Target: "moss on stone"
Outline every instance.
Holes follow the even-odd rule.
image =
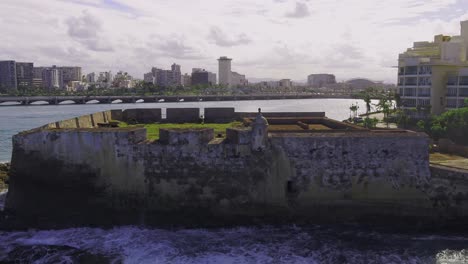
[[[2,191],[8,188],[8,174],[10,167],[10,165],[8,164],[0,164],[0,191]]]

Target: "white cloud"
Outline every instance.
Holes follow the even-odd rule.
[[[397,63],[398,54],[411,46],[414,41],[431,40],[435,34],[459,34],[459,20],[468,18],[468,13],[462,4],[467,0],[402,0],[382,1],[368,0],[324,1],[288,0],[200,0],[196,1],[176,0],[50,0],[46,1],[28,0],[1,0],[0,5],[0,22],[3,26],[0,44],[0,59],[13,59],[34,62],[38,65],[81,65],[85,72],[123,69],[140,78],[152,66],[168,68],[173,61],[181,64],[183,71],[190,72],[192,67],[201,67],[216,72],[217,58],[222,55],[233,57],[233,69],[253,77],[279,77],[300,80],[315,72],[326,72],[335,73],[339,79],[358,77],[369,77],[377,80],[396,81],[396,72],[391,66]]]
[[[296,18],[301,18],[309,16],[310,14],[308,7],[306,3],[303,3],[297,2],[295,6],[295,7],[294,11],[290,12],[289,11],[286,15],[287,17]]]

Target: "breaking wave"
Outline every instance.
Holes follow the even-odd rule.
[[[7,262],[20,259],[36,263],[78,263],[84,260],[94,263],[464,263],[468,262],[468,237],[457,236],[429,235],[425,234],[416,236],[412,235],[381,233],[355,227],[331,227],[323,226],[301,227],[290,226],[286,227],[243,227],[224,229],[190,229],[174,230],[143,228],[131,226],[124,226],[107,230],[96,228],[77,228],[53,231],[0,232],[0,262]]]

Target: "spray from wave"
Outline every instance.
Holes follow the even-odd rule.
[[[380,233],[354,227],[350,228],[317,226],[309,227],[272,227],[213,229],[194,229],[172,230],[143,228],[128,226],[106,230],[95,228],[79,228],[51,231],[0,232],[0,262],[14,261],[19,257],[28,258],[26,262],[45,263],[57,262],[70,263],[97,260],[93,263],[266,263],[463,263],[468,262],[468,237],[459,236],[453,237],[440,235],[431,238],[426,234],[416,236],[410,235]]]

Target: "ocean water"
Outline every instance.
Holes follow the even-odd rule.
[[[0,263],[239,263],[413,263],[468,263],[468,229],[456,233],[436,232],[398,232],[394,227],[372,228],[358,225],[336,226],[319,225],[301,226],[260,226],[204,229],[163,229],[134,226],[117,226],[111,229],[91,228],[86,227],[57,230],[0,231]],[[109,109],[143,107],[235,107],[237,111],[255,111],[259,106],[265,111],[325,111],[328,117],[341,120],[349,116],[349,106],[357,100],[337,99],[310,99],[304,100],[219,102],[144,104],[45,106],[22,106],[0,107],[0,160],[9,161],[11,154],[11,138],[15,133],[51,122],[80,115]],[[0,194],[0,210],[2,210],[6,192]],[[359,101],[361,112],[365,109],[364,103]]]
[[[365,112],[365,104],[363,100],[345,99],[302,99],[298,100],[277,100],[243,101],[198,102],[160,103],[124,104],[97,104],[75,105],[8,106],[0,106],[0,162],[5,162],[11,160],[11,150],[12,146],[11,139],[14,134],[56,121],[62,120],[86,114],[113,109],[144,108],[162,108],[165,116],[165,108],[171,108],[196,107],[202,108],[209,107],[235,107],[236,111],[245,112],[256,112],[258,108],[262,108],[262,111],[267,112],[296,111],[294,112],[326,112],[327,117],[339,120],[343,120],[349,117],[349,106],[357,103],[360,107],[360,112]]]
[[[292,226],[274,227],[270,226],[254,227],[242,227],[219,229],[156,229],[132,226],[123,226],[106,230],[97,228],[77,228],[61,230],[32,230],[20,232],[0,232],[0,262],[17,261],[24,263],[89,263],[91,258],[98,261],[93,263],[243,263],[397,263],[468,263],[468,236],[439,235],[429,234],[404,234],[381,231],[377,232],[357,226],[314,226],[302,227]]]

